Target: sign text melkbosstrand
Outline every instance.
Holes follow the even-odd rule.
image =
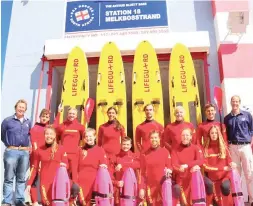
[[[66,17],[65,32],[81,32],[85,31],[106,30],[117,29],[130,28],[149,27],[168,26],[166,0],[161,0],[157,1],[115,1],[111,2],[107,1],[73,1],[67,2]]]

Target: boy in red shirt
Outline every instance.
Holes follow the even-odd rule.
[[[48,125],[50,118],[50,111],[46,109],[42,109],[42,110],[39,117],[40,121],[35,123],[35,125],[31,128],[30,132],[30,136],[32,145],[32,152],[30,156],[30,164],[31,166],[34,165],[35,157],[35,153],[37,150],[38,149],[45,145],[45,140],[44,133],[46,125]],[[37,189],[38,183],[38,175],[37,173],[31,187],[31,199],[34,206],[38,205]],[[32,169],[31,167],[30,170]]]
[[[144,111],[146,116],[146,120],[142,123],[137,126],[136,129],[135,134],[135,138],[136,142],[135,143],[137,147],[139,152],[144,153],[149,149],[151,145],[149,136],[151,131],[155,130],[160,132],[161,138],[163,137],[164,128],[161,124],[154,120],[154,108],[152,104],[149,104],[144,107]],[[161,141],[161,146],[163,146],[163,144]]]
[[[198,145],[203,146],[208,138],[208,132],[213,125],[220,127],[221,132],[224,140],[227,145],[227,139],[226,128],[224,124],[221,124],[221,122],[215,120],[216,111],[215,106],[216,105],[210,104],[206,104],[205,107],[205,114],[207,118],[206,121],[199,124],[197,130],[196,136]]]

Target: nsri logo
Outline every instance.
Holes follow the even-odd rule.
[[[94,10],[91,6],[85,5],[79,5],[79,6],[73,9],[70,14],[70,20],[73,25],[80,27],[84,27],[90,24],[94,19]]]

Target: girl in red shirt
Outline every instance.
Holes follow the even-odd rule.
[[[165,175],[170,176],[172,172],[171,157],[169,152],[165,147],[160,147],[160,143],[161,139],[160,132],[155,130],[156,131],[151,131],[150,135],[150,139],[151,147],[141,157],[141,182],[139,194],[140,199],[144,199],[146,195],[146,201],[154,206],[162,206],[162,199],[161,182]]]
[[[229,172],[231,169],[236,167],[236,164],[232,161],[229,153],[221,133],[218,125],[212,125],[208,132],[206,143],[204,146],[204,150],[205,162],[203,165],[208,178],[213,182],[214,186],[214,195],[207,195],[207,201],[208,205],[212,204],[213,198],[219,205],[223,205],[223,200],[225,205],[233,205],[232,200],[230,193],[231,188],[230,185],[230,176]]]
[[[67,164],[67,155],[65,151],[62,146],[58,145],[57,141],[56,140],[56,132],[53,126],[49,125],[45,127],[45,145],[39,148],[36,153],[32,167],[30,177],[27,184],[27,192],[30,193],[31,186],[34,180],[38,170],[39,166],[40,162],[41,163],[40,172],[40,191],[43,205],[50,206],[51,204],[52,198],[51,193],[52,195],[52,186],[57,170],[60,166],[66,166]]]
[[[115,167],[116,155],[120,153],[121,147],[121,140],[126,136],[124,127],[123,127],[117,119],[117,110],[113,107],[111,107],[107,109],[108,121],[100,126],[98,132],[98,146],[101,146],[104,150],[105,151],[108,158],[109,170],[110,174],[113,175],[114,167]]]
[[[94,129],[88,128],[87,128],[83,137],[85,144],[82,149],[79,149],[78,154],[76,161],[74,165],[73,174],[73,182],[78,183],[79,187],[80,185],[80,190],[79,197],[81,205],[83,205],[88,206],[95,202],[92,202],[92,196],[93,188],[98,168],[101,166],[102,167],[106,167],[107,169],[107,158],[103,148],[100,147],[95,144],[96,135],[96,131]]]
[[[195,171],[200,170],[200,167],[204,162],[203,154],[201,150],[198,146],[191,143],[192,139],[192,130],[189,128],[182,130],[181,137],[181,144],[176,148],[172,149],[172,159],[173,171],[173,175],[175,178],[176,184],[173,189],[174,189],[177,196],[177,197],[174,198],[180,199],[180,203],[184,205],[191,205],[191,172]]]

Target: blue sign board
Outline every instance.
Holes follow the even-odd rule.
[[[106,30],[117,29],[130,28],[149,27],[164,26],[168,26],[166,0],[161,0],[157,1],[75,1],[67,2],[66,15],[65,32],[81,32],[85,31]]]

